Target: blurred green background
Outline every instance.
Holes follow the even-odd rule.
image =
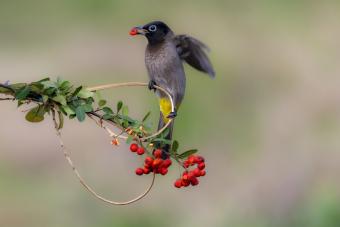
[[[211,58],[217,73],[216,79],[212,80],[187,66],[187,94],[176,121],[175,138],[181,141],[181,149],[198,148],[207,161],[207,176],[203,178],[199,187],[177,190],[172,185],[178,174],[177,168],[173,168],[167,177],[159,177],[150,195],[145,199],[133,205],[121,207],[111,207],[96,200],[81,187],[59,150],[58,143],[51,120],[37,125],[25,122],[24,115],[12,102],[1,102],[0,153],[0,226],[90,226],[157,227],[161,226],[268,227],[304,226],[315,227],[335,227],[340,226],[340,43],[340,1],[267,0],[249,1],[204,0],[185,1],[61,0],[57,1],[45,0],[1,0],[0,5],[0,81],[29,82],[49,76],[53,78],[59,76],[76,84],[92,85],[130,81],[148,81],[143,59],[146,41],[141,37],[129,37],[128,32],[132,26],[144,24],[152,20],[163,20],[177,33],[189,34],[205,42],[211,49]],[[102,194],[115,200],[126,200],[135,196],[147,186],[151,178],[135,176],[134,170],[142,160],[128,152],[126,145],[113,150],[106,135],[91,122],[79,123],[67,120],[63,133],[65,142],[84,177]],[[142,117],[147,110],[153,110],[152,120],[157,124],[157,100],[146,88],[112,90],[103,93],[114,103],[120,99],[128,104],[134,117]]]

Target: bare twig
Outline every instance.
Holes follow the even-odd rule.
[[[119,202],[107,199],[97,193],[93,188],[89,186],[80,174],[73,162],[71,158],[69,153],[68,153],[66,148],[62,139],[60,130],[58,128],[58,124],[55,117],[55,113],[56,112],[52,111],[53,120],[55,125],[56,133],[59,139],[60,145],[65,158],[82,185],[83,185],[85,189],[95,197],[100,200],[106,203],[113,205],[126,205],[134,203],[143,198],[149,193],[152,188],[154,184],[155,178],[155,173],[153,174],[151,183],[147,189],[142,194],[135,198],[131,200],[122,202]]]
[[[0,101],[15,101],[15,98],[0,98]]]

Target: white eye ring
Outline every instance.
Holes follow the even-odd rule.
[[[149,26],[148,30],[151,32],[155,32],[157,30],[157,26],[156,25],[153,25]]]

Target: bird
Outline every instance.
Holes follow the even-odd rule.
[[[185,62],[194,68],[206,74],[211,78],[215,78],[215,72],[211,62],[207,55],[210,50],[204,43],[191,36],[183,34],[177,35],[172,31],[168,25],[161,21],[154,21],[141,26],[136,26],[131,29],[129,33],[132,36],[140,35],[145,36],[148,42],[145,52],[145,63],[149,78],[149,82],[148,86],[150,90],[154,90],[157,94],[159,98],[160,115],[158,129],[159,130],[165,126],[171,118],[173,120],[169,126],[169,131],[165,138],[171,141],[173,132],[174,122],[174,118],[177,116],[177,112],[184,98],[186,85],[186,78],[183,63]],[[172,112],[171,103],[168,97],[163,93],[155,89],[155,85],[159,86],[166,90],[171,95],[176,110]],[[169,155],[170,145],[166,145],[161,148],[163,151],[163,159]]]

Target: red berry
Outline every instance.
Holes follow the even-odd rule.
[[[194,164],[196,160],[196,157],[194,155],[190,155],[187,160],[188,160],[189,164]]]
[[[135,172],[137,175],[143,175],[144,171],[142,168],[137,168]]]
[[[198,165],[198,169],[203,170],[205,167],[205,163],[203,162],[199,164]]]
[[[161,168],[159,171],[161,175],[166,175],[168,173],[168,169],[166,168]]]
[[[148,157],[145,158],[145,164],[151,166],[154,160],[153,158],[148,156]]]
[[[134,143],[130,145],[130,151],[132,152],[136,152],[138,149],[139,148],[137,144]]]
[[[182,180],[181,179],[177,179],[174,184],[175,187],[177,188],[181,188],[182,186]]]
[[[143,147],[139,147],[137,150],[137,154],[139,155],[143,155],[145,153],[145,149]]]
[[[203,162],[206,160],[201,156],[197,156],[196,159],[198,160],[196,160],[198,164]]]
[[[197,168],[193,170],[194,175],[195,177],[199,177],[202,176],[201,170]]]
[[[195,175],[193,171],[190,171],[188,174],[188,179],[191,180],[193,178],[195,178]]]
[[[143,170],[144,175],[145,174],[148,174],[152,171],[148,168],[144,167]]]
[[[183,179],[181,181],[181,185],[185,187],[189,186],[190,185],[190,181]]]
[[[199,184],[199,180],[195,177],[191,178],[190,181],[191,185],[193,185],[194,186]]]
[[[171,166],[172,162],[170,159],[167,159],[163,161],[163,166],[167,168],[170,166]]]
[[[152,166],[154,169],[155,169],[161,165],[163,161],[162,159],[158,158],[157,158],[153,161]]]
[[[155,150],[153,154],[155,158],[161,158],[162,154],[162,150],[160,149],[156,149],[158,150]]]
[[[183,166],[184,168],[188,168],[189,166],[189,162],[187,160],[183,162]]]
[[[184,175],[183,174],[182,180],[188,181],[189,179],[189,178],[188,174]]]
[[[200,176],[205,176],[206,175],[206,171],[205,170],[201,170],[200,172]]]

